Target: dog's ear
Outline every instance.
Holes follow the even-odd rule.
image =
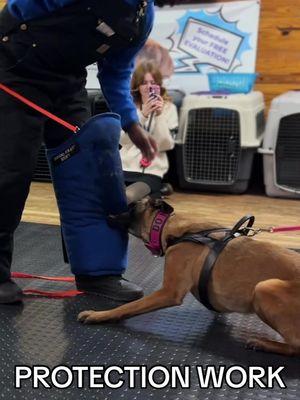
[[[164,213],[169,214],[173,213],[174,209],[167,203],[161,199],[151,199],[149,202],[151,207],[155,209],[159,210]]]

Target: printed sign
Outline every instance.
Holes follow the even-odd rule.
[[[178,48],[184,52],[189,56],[194,57],[194,64],[207,64],[228,71],[232,65],[242,41],[243,37],[235,33],[228,32],[221,29],[216,26],[191,18],[187,22],[183,33],[178,44]],[[177,71],[178,72],[183,68],[178,68]]]
[[[167,51],[164,52],[173,60],[173,73],[165,79],[165,84],[168,88],[179,89],[187,93],[209,90],[207,77],[207,73],[222,72],[255,72],[260,4],[258,0],[238,1],[222,3],[204,4],[157,8],[153,30],[150,37]],[[88,69],[88,88],[100,87],[96,76],[95,65]],[[153,59],[153,50],[150,55]],[[157,59],[162,55],[157,54]]]

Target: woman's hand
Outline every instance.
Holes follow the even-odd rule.
[[[150,96],[145,103],[142,104],[142,110],[141,110],[144,117],[147,118],[149,117],[151,113],[156,113],[154,114],[159,115],[162,113],[164,102],[161,96],[157,95],[153,96]]]
[[[162,112],[164,104],[164,101],[162,97],[158,95],[156,95],[155,102],[155,104],[156,106],[154,110],[156,115],[160,115]]]
[[[146,102],[142,104],[142,110],[141,108],[142,113],[145,118],[148,118],[152,112],[155,112],[157,107],[156,104],[156,99],[153,97],[149,97],[147,101]]]

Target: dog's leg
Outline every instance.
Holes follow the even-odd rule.
[[[253,302],[254,310],[261,319],[275,330],[284,338],[285,343],[278,342],[262,339],[252,339],[248,342],[248,346],[256,349],[290,356],[293,355],[300,355],[300,282],[292,281],[284,281],[276,279],[271,279],[260,283],[255,288]]]
[[[84,311],[79,314],[78,319],[80,322],[89,323],[96,323],[112,321],[117,321],[121,319],[129,318],[136,315],[153,311],[159,309],[178,305],[182,302],[177,301],[175,297],[170,293],[163,288],[141,299],[125,304],[114,309],[109,310],[105,311]]]
[[[296,348],[285,343],[278,342],[265,339],[250,339],[247,343],[246,347],[250,349],[280,354],[290,356],[300,355],[300,348],[298,351]]]
[[[81,312],[78,316],[78,321],[85,323],[98,323],[112,321],[117,321],[123,319],[132,317],[136,315],[146,313],[163,308],[179,305],[181,304],[185,296],[190,290],[193,284],[191,269],[190,263],[184,263],[182,254],[177,254],[180,252],[172,252],[172,255],[168,256],[165,267],[163,287],[159,290],[141,299],[123,305],[111,310],[103,311],[95,311],[91,310]]]

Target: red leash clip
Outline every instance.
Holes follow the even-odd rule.
[[[140,161],[140,165],[142,168],[146,168],[150,166],[151,165],[151,161],[147,160],[146,158],[142,158]]]

